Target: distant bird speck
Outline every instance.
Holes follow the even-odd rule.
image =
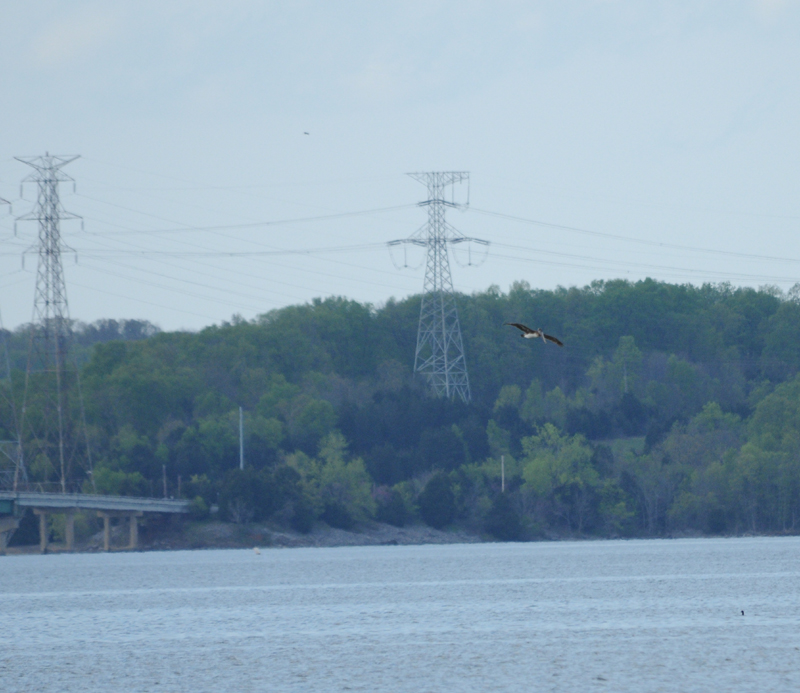
[[[304,130],[304,135],[308,135],[310,134],[309,132],[305,132]]]

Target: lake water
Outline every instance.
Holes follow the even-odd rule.
[[[100,693],[152,691],[200,692],[299,691],[796,691],[800,690],[800,538],[745,538],[283,549],[197,551],[0,557],[0,690],[6,693],[21,691]]]

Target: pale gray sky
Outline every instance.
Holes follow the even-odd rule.
[[[246,317],[318,296],[342,295],[376,304],[422,290],[421,256],[409,253],[409,269],[397,269],[383,242],[408,236],[424,223],[426,211],[413,206],[426,192],[405,171],[466,170],[471,172],[470,211],[449,211],[448,221],[466,234],[493,241],[481,267],[453,265],[455,288],[469,293],[524,278],[534,287],[584,285],[593,279],[622,277],[791,287],[800,277],[800,69],[800,2],[787,0],[474,2],[310,2],[125,0],[1,2],[0,30],[0,196],[12,200],[14,216],[29,212],[36,191],[30,185],[19,200],[19,182],[29,171],[12,157],[49,153],[83,155],[66,169],[77,181],[77,194],[64,185],[61,202],[86,223],[64,222],[64,241],[80,252],[64,258],[71,315],[87,322],[101,317],[149,319],[165,329],[198,328],[240,314]],[[36,256],[29,255],[21,271],[20,252],[36,241],[36,225],[21,221],[13,238],[13,217],[0,207],[0,309],[6,328],[31,320]],[[342,247],[346,250],[303,256],[223,256],[219,254]],[[401,209],[282,225],[240,226],[249,223],[314,217],[392,207]],[[480,210],[592,231],[593,235],[487,215]]]

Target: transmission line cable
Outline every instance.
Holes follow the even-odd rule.
[[[800,262],[800,259],[737,252],[718,249],[704,248],[679,244],[636,238],[622,235],[590,230],[571,226],[541,221],[497,212],[473,208],[470,209],[476,213],[526,224],[539,226],[625,242],[634,243],[654,247],[713,254],[750,259],[757,259],[786,262]]]

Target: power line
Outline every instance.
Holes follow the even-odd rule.
[[[253,298],[253,291],[263,291],[263,287],[255,287],[240,281],[235,283],[243,287],[248,291],[244,292],[220,287],[168,274],[109,260],[107,255],[97,256],[97,248],[91,251],[81,250],[81,258],[102,257],[103,261],[123,268],[205,288],[246,297]],[[235,273],[237,278],[245,276],[263,280],[265,275],[243,272],[239,270],[229,270],[220,265],[201,262],[194,258],[198,256],[213,255],[215,253],[196,253],[188,260],[197,265],[213,269],[214,273],[204,272],[194,273],[214,279],[219,278],[219,271],[227,271]],[[162,284],[158,284],[127,275],[130,280],[195,297],[235,306],[241,310],[242,305],[210,297],[185,290],[176,289]],[[349,277],[350,280],[368,284],[386,286],[392,288],[400,288],[393,285],[367,280],[357,277]],[[268,281],[295,288],[308,289],[307,285],[300,285],[273,279]],[[303,272],[341,279],[340,275],[332,275],[328,273],[303,268]],[[94,270],[110,274],[114,276],[120,276],[118,272],[109,272],[91,263],[86,266]],[[180,266],[157,257],[155,261],[168,266],[179,268]],[[296,296],[290,296],[270,289],[268,293],[282,295],[293,300],[303,300]],[[120,241],[130,245],[131,241]],[[96,242],[103,242],[98,239],[92,238]],[[259,310],[264,308],[257,309],[251,306],[251,310]],[[275,303],[270,298],[269,303]]]
[[[196,260],[197,257],[217,257],[220,255],[213,251],[205,252],[189,253],[184,252],[174,256],[175,258],[184,258],[199,265],[210,267],[218,271],[224,268],[218,265],[209,265],[206,263],[201,263]],[[402,288],[395,285],[373,281],[351,276],[347,278],[350,281],[389,288]],[[310,269],[306,268],[299,268],[298,271],[337,279],[341,279],[341,276]],[[270,281],[294,288],[307,289],[307,285],[298,285],[283,281],[277,280],[271,278]],[[81,257],[93,257],[95,251],[83,251]],[[236,257],[247,257],[251,254],[244,253],[242,254],[232,254]],[[250,274],[249,276],[260,279],[264,279],[263,275],[254,275]],[[236,270],[230,270],[235,272],[238,276],[242,276],[243,272]],[[157,257],[156,260],[165,264],[169,264]],[[254,259],[261,259],[256,251]],[[356,267],[360,269],[371,269],[358,266]],[[169,255],[169,251],[165,251],[164,254]],[[134,253],[138,251],[123,251]],[[264,263],[273,265],[276,263]],[[383,244],[379,244],[381,248]]]
[[[248,238],[247,242],[281,253],[304,255],[320,255],[324,253],[335,253],[375,249],[382,248],[383,244],[361,244],[349,246],[342,246],[327,248],[310,248],[293,250],[285,249]],[[322,261],[354,268],[360,271],[386,273],[373,266],[366,266],[319,256]],[[238,237],[216,231],[211,231],[213,234],[239,241]],[[106,220],[96,220],[104,223],[123,228],[129,231],[133,230]],[[145,251],[150,254],[172,252],[178,254],[186,251],[151,251]],[[223,251],[210,251],[206,252],[210,256],[222,256]],[[246,257],[258,251],[242,251],[241,256]],[[107,237],[116,237],[125,234],[114,233],[112,234],[101,234]],[[95,238],[101,235],[92,231],[89,236]],[[294,267],[298,271],[308,271],[303,267]],[[187,244],[186,240],[182,242],[183,246]],[[198,244],[189,244],[199,248]],[[135,233],[150,233],[144,231]],[[236,258],[237,254],[231,254]]]
[[[330,253],[355,252],[369,250],[382,250],[386,247],[384,243],[369,243],[346,246],[333,246],[313,248],[260,251],[256,250],[248,251],[179,251],[157,250],[126,250],[111,248],[104,249],[78,250],[81,254],[112,255],[133,255],[145,257],[156,256],[184,257],[188,258],[195,257],[252,257],[285,256],[291,255],[304,256]],[[16,255],[19,253],[7,253],[0,253],[0,256]]]
[[[226,224],[205,226],[185,225],[180,228],[169,228],[135,231],[129,233],[160,234],[196,231],[210,231],[235,229],[258,228],[281,225],[317,222],[362,216],[413,208],[416,205],[406,204],[387,207],[355,211],[303,217],[251,222],[236,224]],[[81,194],[80,197],[145,216],[172,223],[181,223],[155,215],[96,198]],[[125,232],[114,232],[121,234]]]
[[[800,262],[800,259],[754,254],[691,246],[637,238],[622,235],[596,231],[566,225],[558,224],[490,211],[472,208],[470,209],[476,213],[532,225],[572,232],[580,234],[655,247],[702,253],[716,254],[725,256],[786,262]]]
[[[602,258],[528,248],[519,246],[513,246],[497,243],[496,246],[537,253],[584,260],[601,263],[599,266],[544,260],[536,258],[528,258],[517,255],[504,255],[493,252],[493,256],[513,261],[578,268],[608,270],[610,265],[614,265],[629,269],[654,270],[680,273],[682,276],[711,275],[731,279],[737,279],[759,281],[796,282],[798,277],[792,277],[769,275],[761,275],[707,270],[614,260],[607,260]]]
[[[137,297],[110,291],[104,288],[101,293],[124,299],[153,306],[186,314],[191,315],[213,321],[217,320],[216,317],[176,307],[170,304],[158,303]],[[80,287],[92,291],[97,292],[98,288],[79,283],[71,280],[71,285]]]
[[[118,272],[88,263],[86,266],[96,271],[116,277],[122,277],[143,284],[194,298],[230,306],[235,309],[246,307],[256,312],[258,307],[245,305],[240,302],[235,302],[219,298],[214,298],[198,292],[167,285],[160,283],[136,278],[129,275],[122,275]],[[195,286],[206,287],[207,285],[166,275],[155,271],[132,267],[123,263],[113,262],[114,265],[130,270],[138,271]],[[230,289],[215,288],[216,291],[244,296],[249,296],[247,294]]]

